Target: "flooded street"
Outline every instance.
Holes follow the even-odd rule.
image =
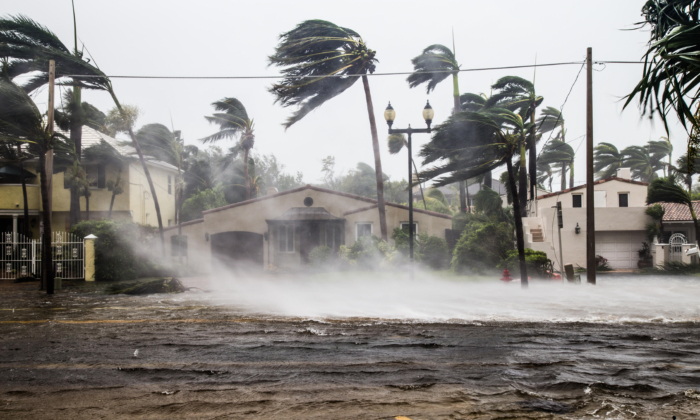
[[[700,412],[700,332],[696,282],[668,278],[646,280],[603,278],[598,286],[532,285],[529,291],[495,282],[470,284],[434,279],[411,288],[396,289],[392,280],[372,279],[376,287],[353,296],[345,291],[362,289],[364,279],[344,289],[345,278],[333,282],[276,280],[238,282],[225,286],[206,279],[183,279],[184,284],[214,291],[207,293],[195,290],[182,294],[142,296],[108,295],[76,289],[65,290],[50,298],[36,291],[36,284],[0,285],[0,417],[16,419],[57,418],[209,418],[386,419],[403,416],[413,419],[502,419],[506,418],[629,419],[692,419]],[[270,291],[274,281],[285,303]]]

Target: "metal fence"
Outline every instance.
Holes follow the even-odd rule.
[[[0,279],[13,279],[28,276],[40,277],[42,273],[41,259],[42,255],[42,239],[33,239],[18,233],[7,232],[0,234]],[[66,232],[52,232],[52,249],[53,263],[55,276],[65,279],[84,279],[84,256],[85,250],[83,238]]]

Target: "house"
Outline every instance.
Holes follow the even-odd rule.
[[[351,245],[362,236],[380,236],[379,217],[376,200],[313,186],[306,186],[233,204],[203,212],[203,218],[182,224],[182,236],[179,240],[177,226],[171,226],[165,230],[167,254],[177,259],[181,248],[185,263],[196,267],[203,272],[210,272],[213,264],[222,263],[230,268],[253,267],[259,269],[272,265],[277,267],[292,268],[308,263],[311,250],[323,244],[337,251],[341,245]],[[425,233],[443,238],[452,226],[452,216],[414,208],[414,223],[417,234]],[[404,228],[408,226],[408,207],[392,203],[385,203],[386,219],[389,237],[394,228]]]
[[[25,162],[23,174],[17,166],[5,165],[0,170],[0,232],[22,232],[24,223],[29,223],[31,237],[38,238],[40,229],[42,208],[39,181],[37,173],[38,159]],[[125,165],[121,172],[121,184],[124,189],[123,193],[115,197],[112,218],[129,220],[141,224],[157,225],[157,218],[149,187],[140,162],[132,157]],[[119,171],[116,167],[99,162],[90,162],[82,159],[90,182],[91,196],[89,200],[91,219],[107,218],[113,193],[107,189],[107,182],[117,178]],[[175,184],[177,168],[161,161],[149,160],[147,164],[156,189],[164,226],[175,223]],[[65,172],[53,173],[52,218],[53,231],[69,230],[70,191],[64,183]],[[120,146],[118,140],[84,125],[82,135],[82,146],[83,150],[104,140],[124,156],[129,156],[132,152],[132,148]],[[24,220],[23,200],[21,177],[25,177],[27,185],[29,220]],[[81,219],[86,219],[85,197],[80,197]]]
[[[631,180],[630,168],[620,168],[615,176],[594,182],[595,223],[596,227],[596,254],[606,258],[611,267],[617,269],[627,269],[636,268],[639,259],[638,251],[646,240],[645,225],[653,220],[645,214],[646,207],[647,183]],[[525,240],[525,247],[545,252],[558,271],[561,258],[559,250],[558,227],[556,211],[557,202],[561,202],[563,217],[563,227],[561,231],[561,239],[564,264],[571,264],[585,267],[587,258],[586,251],[586,185],[581,185],[576,187],[553,193],[538,196],[530,217],[523,217]]]
[[[690,208],[685,204],[673,203],[658,203],[664,208],[665,212],[662,220],[664,233],[663,238],[657,238],[651,248],[654,265],[663,265],[665,261],[671,261],[687,263],[698,263],[698,255],[688,255],[686,252],[690,249],[696,247],[697,239],[693,220],[690,212]],[[700,201],[693,201],[692,203],[694,212],[698,215],[700,210]]]

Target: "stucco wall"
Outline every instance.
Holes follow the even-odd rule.
[[[628,202],[628,207],[646,207],[647,186],[616,180],[611,180],[603,183],[594,185],[594,191],[606,191],[606,208],[619,208],[618,193],[629,193]],[[582,207],[586,208],[586,188],[581,188],[576,190],[538,200],[538,208],[541,210],[555,206],[558,200],[562,202],[562,209],[573,208],[573,194],[582,194]]]
[[[155,226],[158,225],[154,202],[150,190],[147,180],[140,162],[136,161],[131,163],[128,168],[128,176],[130,187],[128,191],[124,195],[129,197],[131,210],[133,211],[133,221],[137,223]],[[160,208],[163,226],[168,227],[168,219],[173,225],[175,222],[175,193],[176,171],[174,171],[151,164],[149,169],[155,188]],[[172,177],[172,185],[170,195],[168,192],[168,174]]]
[[[202,272],[210,272],[211,266],[211,262],[210,241],[206,241],[206,230],[203,221],[185,223],[182,227],[182,235],[187,237],[187,242],[188,246],[187,257],[183,263]],[[178,232],[177,226],[164,229],[166,253],[167,258],[176,263],[180,260],[172,255],[172,236],[177,236]]]

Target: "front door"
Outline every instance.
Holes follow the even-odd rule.
[[[320,224],[317,222],[310,222],[307,224],[302,224],[300,231],[300,253],[302,261],[305,264],[309,262],[309,255],[312,249],[320,245]]]

